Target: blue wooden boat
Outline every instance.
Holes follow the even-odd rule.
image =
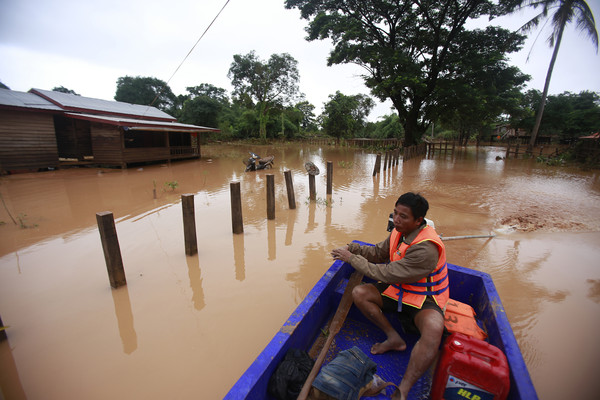
[[[308,351],[317,341],[322,339],[327,324],[336,312],[348,280],[354,269],[348,264],[338,260],[334,262],[280,329],[271,341],[234,385],[224,398],[229,399],[272,399],[267,390],[269,379],[290,348],[298,348]],[[536,400],[537,396],[528,371],[497,292],[489,274],[454,265],[448,264],[451,298],[472,306],[477,314],[478,323],[487,331],[489,343],[501,349],[507,357],[510,370],[510,385],[509,400]],[[325,364],[334,358],[339,351],[357,346],[377,364],[377,374],[385,380],[398,384],[406,368],[412,348],[418,339],[417,335],[404,332],[398,319],[393,315],[388,315],[390,321],[403,336],[409,348],[403,352],[391,352],[381,355],[370,355],[370,348],[373,343],[385,340],[385,335],[364,317],[353,304],[340,331],[336,336],[327,354]],[[417,383],[410,392],[409,399],[428,399],[433,373],[430,369]],[[383,393],[373,399],[387,399],[391,393],[391,388],[387,396]],[[356,241],[361,244],[367,243]]]

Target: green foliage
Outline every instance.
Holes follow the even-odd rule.
[[[184,102],[179,120],[184,123],[210,127],[218,127],[225,118],[226,111],[229,107],[229,101],[226,90],[207,83],[202,83],[201,85],[193,87],[186,87],[189,93]]]
[[[507,65],[506,53],[518,50],[522,44],[523,36],[495,27],[489,27],[484,30],[462,31],[457,42],[458,51],[449,56],[457,67],[453,72],[442,79],[438,85],[438,93],[439,105],[436,109],[439,118],[446,128],[451,128],[460,133],[459,139],[466,142],[472,134],[481,138],[485,127],[494,123],[499,116],[513,114],[518,108],[522,98],[521,89],[529,77],[521,73],[518,68]]]
[[[342,161],[338,161],[337,165],[341,168],[346,169],[352,169],[354,165],[355,164],[351,161],[347,161],[341,160]]]
[[[36,224],[30,225],[26,223],[27,215],[23,213],[19,213],[17,217],[17,219],[19,222],[20,228],[24,229],[33,228],[39,226]]]
[[[5,89],[10,90],[10,88],[1,82],[0,83],[0,89]]]
[[[396,138],[400,139],[403,137],[404,131],[403,127],[397,114],[390,114],[385,116],[379,121],[372,124],[371,133],[367,136],[372,138],[387,139]]]
[[[563,33],[569,23],[574,22],[577,28],[593,42],[598,51],[598,36],[592,11],[585,0],[504,0],[509,13],[515,10],[520,11],[525,7],[542,8],[541,12],[537,14],[520,28],[521,31],[528,32],[535,30],[542,21],[551,22],[552,28],[551,33],[547,40],[549,46],[554,48],[547,74],[539,106],[536,115],[536,119],[532,131],[529,149],[535,144],[537,136],[541,126],[541,122],[544,111],[552,73],[555,64],[562,39]]]
[[[228,73],[234,88],[234,94],[249,107],[254,101],[259,123],[259,135],[262,140],[266,140],[267,134],[267,126],[270,109],[275,106],[281,106],[292,103],[299,94],[298,84],[299,80],[299,74],[296,60],[287,53],[271,55],[267,62],[260,60],[253,51],[245,55],[235,55]]]
[[[329,95],[329,101],[325,104],[323,112],[321,116],[322,120],[322,126],[326,134],[338,138],[344,137],[353,138],[365,130],[366,119],[374,105],[373,100],[368,96],[361,94],[351,96],[347,96],[338,91],[333,95]]]
[[[52,91],[64,93],[71,94],[75,95],[80,96],[79,94],[72,90],[68,89],[63,86],[58,86],[60,87],[54,87],[52,90]]]
[[[177,114],[177,107],[178,103],[177,98],[173,93],[169,86],[163,81],[159,79],[151,77],[136,77],[126,76],[124,77],[119,77],[117,81],[117,87],[114,99],[119,101],[143,105],[150,105],[168,113]]]
[[[406,145],[414,145],[437,115],[438,109],[448,97],[441,94],[438,88],[447,80],[455,80],[455,72],[463,66],[469,64],[469,60],[461,58],[465,47],[461,42],[469,39],[469,45],[475,47],[469,53],[472,57],[479,53],[493,61],[497,54],[489,54],[486,47],[488,40],[477,41],[481,31],[472,38],[462,34],[466,20],[495,12],[495,2],[491,0],[403,1],[308,0],[285,0],[286,8],[300,9],[302,18],[309,20],[307,40],[329,39],[334,43],[327,64],[353,63],[361,66],[368,72],[364,77],[367,87],[381,100],[390,99],[397,111],[404,128]],[[505,46],[502,51],[514,51],[515,46]],[[518,45],[520,40],[516,35],[512,37]]]
[[[541,121],[539,131],[542,136],[556,136],[562,140],[570,141],[580,136],[588,135],[597,131],[600,126],[600,94],[593,92],[583,91],[578,94],[567,92],[557,95],[551,95],[547,97],[544,115]],[[524,118],[512,120],[512,126],[532,131],[535,121],[535,116],[538,111],[541,97],[541,93],[536,90],[531,90],[525,95],[520,115]]]
[[[171,188],[172,192],[173,191],[178,187],[178,182],[176,181],[169,181],[164,183],[165,186]]]
[[[302,101],[297,103],[294,108],[299,112],[301,116],[300,125],[301,130],[306,131],[316,131],[318,128],[315,113],[314,115],[315,106],[307,101]]]
[[[543,163],[550,166],[561,166],[565,164],[566,160],[565,155],[561,155],[556,157],[552,157],[543,155],[536,157],[536,162],[541,163]]]

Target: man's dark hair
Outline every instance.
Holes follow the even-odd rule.
[[[407,192],[399,197],[395,204],[395,206],[400,204],[410,208],[415,219],[421,217],[425,218],[427,212],[429,207],[428,202],[423,196],[417,193]]]

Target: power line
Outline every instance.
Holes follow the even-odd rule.
[[[174,76],[193,51],[197,45],[200,41],[205,35],[217,19],[228,4],[231,0],[226,0],[225,4],[224,4],[220,10],[196,42],[183,59],[166,83],[166,84],[159,92],[149,106],[152,106],[158,98]]]

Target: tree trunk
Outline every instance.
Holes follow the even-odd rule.
[[[544,110],[548,91],[554,66],[557,56],[561,42],[564,29],[566,24],[564,22],[560,28],[547,74],[544,87],[540,106],[537,114],[535,123],[527,150],[528,153],[532,153],[536,141]]]
[[[267,113],[268,109],[264,102],[262,102],[259,108],[259,136],[262,141],[266,142],[266,133],[267,117]]]
[[[404,147],[415,145],[417,144],[418,134],[418,111],[420,107],[413,103],[407,115],[404,125],[405,136],[404,143]]]

